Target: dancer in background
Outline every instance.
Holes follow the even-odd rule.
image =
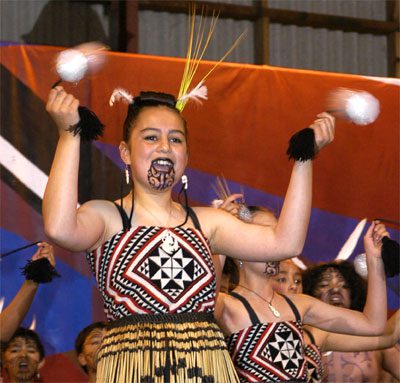
[[[0,314],[0,338],[2,342],[9,340],[20,325],[25,317],[32,303],[38,289],[39,283],[31,279],[27,278],[11,302]],[[55,267],[55,262],[53,246],[45,242],[37,243],[38,249],[32,257],[32,261],[38,260],[42,258],[47,258],[52,266]]]
[[[381,247],[380,237],[388,234],[381,223],[372,223],[365,237],[364,242],[370,265],[370,286],[367,305],[362,316],[356,311],[345,310],[324,304],[304,295],[292,295],[288,297],[274,293],[271,277],[277,274],[278,268],[270,264],[240,261],[236,262],[239,266],[239,283],[231,293],[219,295],[215,314],[228,340],[228,347],[241,381],[263,381],[306,380],[307,372],[303,351],[302,322],[322,328],[328,331],[351,333],[361,335],[369,335],[378,334],[380,330],[372,323],[376,320],[382,325],[386,319],[386,312],[382,312],[381,300],[386,299],[386,287],[382,261],[380,257]],[[255,212],[251,223],[271,225],[271,213]],[[365,325],[368,330],[363,334],[359,331]]]
[[[399,310],[390,318],[386,327],[385,334],[379,337],[354,337],[337,334],[327,333],[318,329],[306,327],[308,334],[320,348],[321,352],[335,351],[322,357],[327,370],[327,382],[337,382],[349,378],[353,382],[374,382],[381,381],[380,376],[382,369],[400,381],[400,367],[398,363],[400,352],[398,345],[400,329],[400,317]],[[306,270],[303,274],[303,292],[319,299],[324,302],[337,307],[351,308],[362,312],[365,302],[364,280],[358,275],[350,262],[343,262],[334,262],[315,266]],[[382,302],[383,298],[378,301]]]
[[[82,329],[75,340],[75,349],[78,360],[81,367],[87,375],[89,383],[96,382],[97,364],[97,357],[99,349],[107,329],[107,324],[103,322],[95,322]]]
[[[23,328],[18,328],[7,343],[2,344],[1,356],[3,371],[5,372],[4,381],[8,383],[36,383],[41,381],[39,370],[45,363],[44,358],[45,354],[43,345],[37,333],[31,330]]]
[[[382,360],[388,359],[383,365],[396,376],[393,370],[397,365],[393,363],[398,352],[393,346],[399,339],[400,329],[399,320],[399,310],[387,323],[384,335],[377,337],[361,337],[332,333],[308,326],[304,326],[305,346],[305,356],[307,364],[309,382],[321,382],[326,380],[326,375],[324,371],[321,354],[321,347],[325,351],[359,351],[383,349],[387,350],[374,352],[383,354]],[[295,259],[280,261],[279,266],[275,270],[270,266],[265,268],[270,272],[263,275],[263,282],[270,280],[274,290],[291,298],[302,291],[302,270],[298,267],[299,261]],[[352,296],[354,303],[350,308],[357,309],[364,306],[366,293],[365,284],[361,277],[355,273],[354,268],[348,261],[335,266],[345,269],[353,292]],[[243,195],[239,194],[229,195],[229,190],[223,192],[217,191],[218,196],[225,199],[212,201],[218,206],[234,215],[238,216],[243,207],[237,200],[243,200]],[[250,221],[269,226],[276,226],[276,218],[272,212],[264,208],[248,207],[253,216]],[[231,285],[229,290],[233,290],[240,282],[237,276],[238,270],[232,260],[228,258],[226,265],[230,271],[230,275],[225,275],[226,285]],[[317,342],[312,334],[318,333]],[[227,296],[222,294],[222,300]],[[222,306],[217,303],[217,308]],[[350,276],[348,269],[352,272]],[[218,255],[216,259],[218,265]]]

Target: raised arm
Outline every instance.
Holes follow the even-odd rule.
[[[328,332],[313,328],[311,330],[316,340],[316,342],[321,349],[322,352],[334,351],[343,352],[357,352],[379,350],[386,349],[394,346],[400,339],[400,310],[397,310],[395,314],[387,321],[383,335],[377,336],[355,336]]]
[[[38,284],[31,280],[25,280],[21,287],[11,302],[0,314],[0,340],[5,342],[9,340],[20,325],[29,310],[38,288]],[[39,248],[32,257],[32,260],[36,260],[44,257],[48,259],[53,266],[55,265],[54,255],[52,246],[45,242],[38,243]]]
[[[53,241],[63,247],[73,251],[85,250],[93,246],[100,239],[105,229],[103,218],[96,212],[95,206],[89,203],[77,210],[78,200],[78,176],[80,153],[80,136],[72,133],[69,129],[79,121],[78,107],[80,102],[73,96],[66,93],[62,87],[56,87],[50,91],[46,108],[56,124],[59,132],[59,139],[43,200],[43,215],[45,232]]]
[[[311,210],[312,188],[312,160],[302,162],[295,162],[281,212],[276,227],[268,227],[246,224],[233,217],[228,218],[228,214],[220,215],[215,223],[211,238],[211,243],[214,252],[252,261],[275,260],[280,260],[292,257],[300,254],[303,248],[307,232]],[[321,149],[333,140],[335,121],[333,117],[327,113],[321,113],[311,126],[315,133],[317,148]]]
[[[368,285],[367,298],[363,312],[354,311],[327,304],[317,299],[304,295],[299,297],[302,306],[304,307],[304,301],[310,301],[304,314],[304,323],[331,332],[335,332],[356,335],[381,335],[385,329],[387,311],[385,274],[381,256],[382,238],[389,235],[384,225],[373,221],[364,238],[364,246],[367,257],[368,277]]]

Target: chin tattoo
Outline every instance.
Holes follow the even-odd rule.
[[[269,261],[271,262],[266,262],[265,265],[266,265],[264,273],[265,273],[267,277],[271,277],[276,276],[279,272],[279,261]]]
[[[149,184],[153,189],[158,191],[162,191],[173,186],[175,179],[175,172],[173,167],[166,171],[161,171],[157,170],[152,164],[148,172],[148,180]]]

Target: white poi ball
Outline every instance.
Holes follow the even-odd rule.
[[[366,125],[371,123],[375,121],[379,114],[380,110],[380,105],[378,100],[374,96],[367,92],[363,91],[358,91],[354,93],[347,98],[346,103],[345,110],[348,117],[353,123],[360,125]]]
[[[366,259],[366,255],[365,253],[361,253],[356,256],[353,263],[356,271],[360,276],[366,279],[368,275],[368,271]]]
[[[68,82],[77,82],[81,80],[85,75],[88,69],[88,59],[86,55],[79,51],[75,49],[68,49],[61,52],[58,56],[56,60],[56,70],[61,79]]]

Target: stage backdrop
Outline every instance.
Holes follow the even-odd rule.
[[[335,87],[345,87],[369,91],[380,100],[381,112],[375,123],[362,127],[338,120],[335,142],[320,153],[314,163],[314,189],[312,217],[303,257],[310,263],[333,260],[360,219],[379,217],[399,221],[399,86],[386,79],[262,66],[244,65],[224,63],[207,80],[209,99],[201,105],[193,104],[187,106],[184,112],[189,128],[190,161],[187,173],[189,180],[189,196],[193,204],[209,204],[216,196],[211,186],[221,174],[226,178],[232,192],[244,191],[247,204],[268,206],[279,214],[292,166],[285,154],[288,140],[293,133],[305,127],[323,110],[327,93]],[[57,139],[56,128],[45,111],[45,103],[50,88],[57,79],[54,69],[54,57],[62,48],[38,46],[2,46],[1,51],[1,253],[34,241],[45,239],[42,226],[41,202]],[[123,87],[135,96],[142,90],[153,90],[177,94],[185,61],[179,59],[108,52],[107,63],[100,73],[75,85],[65,86],[81,100],[81,104],[90,107],[106,125],[103,140],[82,146],[79,197],[80,204],[92,198],[119,198],[122,168],[117,149],[122,136],[122,127],[127,105],[117,104],[109,108],[108,101],[114,88]],[[49,354],[68,353],[79,330],[94,320],[102,318],[100,301],[83,254],[72,254],[57,247],[57,268],[62,276],[51,284],[42,286],[24,323],[28,326],[34,317]],[[32,249],[4,258],[1,262],[1,295],[8,305],[22,282],[19,269],[33,253]],[[390,309],[398,308],[397,277],[388,281]],[[213,64],[206,61],[199,66],[198,80]],[[361,238],[352,257],[363,251]],[[391,235],[399,240],[398,228],[392,226]]]

